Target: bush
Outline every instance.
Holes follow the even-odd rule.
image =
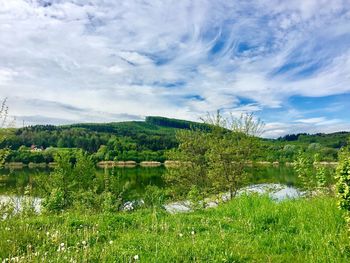
[[[341,209],[345,210],[347,214],[347,218],[349,218],[350,212],[350,155],[348,151],[342,151],[339,158],[339,163],[336,170],[337,189],[337,193],[339,198],[339,200],[338,204]]]
[[[62,190],[58,188],[54,188],[50,194],[45,198],[44,197],[43,206],[47,211],[52,212],[58,212],[64,209],[65,207],[65,201],[64,194]]]
[[[148,185],[145,190],[144,199],[146,206],[153,207],[161,207],[163,204],[165,200],[165,196],[164,191],[162,191],[159,187],[152,185]]]

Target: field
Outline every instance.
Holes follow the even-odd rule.
[[[28,217],[18,217],[0,222],[0,257],[3,263],[9,260],[20,262],[184,262],[349,262],[350,254],[349,242],[342,213],[336,206],[336,200],[331,197],[318,197],[307,199],[289,200],[277,203],[264,196],[252,196],[239,197],[214,209],[209,209],[186,214],[169,215],[159,208],[141,210],[129,213],[108,214],[104,213],[98,214],[76,211],[66,211],[59,214],[40,215]]]

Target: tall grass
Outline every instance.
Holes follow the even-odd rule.
[[[309,199],[292,200],[276,203],[263,196],[242,196],[222,205],[216,209],[205,210],[187,214],[170,215],[161,210],[151,209],[137,211],[132,213],[96,214],[86,214],[70,210],[57,215],[45,215],[14,218],[0,222],[0,260],[7,258],[24,262],[157,262],[349,262],[350,254],[349,240],[344,229],[345,223],[334,199],[330,197],[320,197]]]

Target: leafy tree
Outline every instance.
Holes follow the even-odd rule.
[[[263,130],[263,124],[260,120],[256,120],[253,114],[244,114],[237,118],[231,115],[230,118],[223,118],[218,111],[217,116],[212,116],[208,115],[205,121],[213,128],[210,134],[208,152],[207,150],[206,156],[209,166],[208,173],[209,179],[213,188],[216,192],[220,190],[229,191],[231,199],[235,196],[238,189],[249,175],[246,168],[248,164],[252,161],[259,147],[259,139],[256,137],[261,134]]]
[[[52,173],[50,174],[49,179],[45,178],[44,181],[40,181],[39,183],[46,196],[43,205],[49,211],[58,211],[70,207],[74,201],[84,202],[90,195],[93,191],[95,186],[95,178],[96,176],[94,163],[92,161],[90,156],[80,150],[75,156],[68,152],[61,152],[56,155],[55,160],[57,165]],[[76,161],[73,164],[73,156]],[[95,197],[91,197],[93,201]]]
[[[210,188],[210,184],[208,174],[208,162],[206,158],[206,153],[209,147],[209,138],[210,134],[197,129],[191,130],[181,130],[177,132],[176,137],[179,142],[178,149],[170,151],[168,154],[168,159],[177,161],[181,164],[173,169],[167,169],[166,180],[173,187],[173,194],[185,195],[191,188],[194,185],[201,189],[202,192],[208,192]]]
[[[194,129],[177,132],[177,138],[179,142],[179,146],[177,150],[172,151],[169,156],[172,160],[179,161],[180,165],[174,169],[169,169],[167,173],[167,179],[175,188],[177,192],[184,192],[200,190],[203,194],[209,192],[229,191],[231,198],[235,195],[239,186],[240,186],[248,175],[246,168],[247,164],[252,160],[257,152],[259,139],[256,136],[261,134],[263,128],[263,124],[260,120],[256,120],[253,114],[244,114],[240,118],[236,118],[232,115],[228,118],[224,118],[218,111],[216,115],[208,115],[203,120],[210,129],[204,130]]]
[[[314,164],[316,172],[315,176],[318,190],[323,191],[325,190],[327,181],[326,178],[326,168],[320,164],[320,154],[315,154],[314,157]]]
[[[336,178],[337,182],[336,184],[337,194],[339,199],[338,204],[339,208],[345,211],[345,217],[347,221],[349,232],[350,230],[350,153],[348,149],[344,149],[340,152],[339,157],[339,163],[336,170]]]
[[[293,164],[293,167],[304,189],[309,189],[313,187],[314,185],[314,177],[313,179],[314,173],[313,161],[310,157],[310,156],[305,153],[301,151],[300,150]]]

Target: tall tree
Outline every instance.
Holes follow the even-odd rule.
[[[263,123],[252,114],[244,114],[237,118],[232,115],[225,118],[218,111],[216,115],[212,115],[208,114],[202,121],[210,128],[204,130],[195,129],[177,132],[177,138],[179,142],[179,147],[170,153],[169,157],[173,160],[180,162],[176,169],[169,169],[166,176],[168,182],[172,184],[177,191],[181,193],[188,191],[195,186],[205,193],[210,192],[217,193],[221,191],[229,191],[231,197],[233,197],[244,180],[248,175],[246,167],[253,158],[257,151],[259,140],[257,136],[261,135],[263,128]]]
[[[258,137],[262,134],[264,124],[252,114],[243,114],[237,118],[231,114],[230,117],[226,118],[222,117],[218,111],[216,115],[208,115],[204,121],[213,127],[210,136],[209,145],[206,157],[209,166],[208,173],[209,179],[215,191],[224,190],[229,192],[231,198],[235,196],[238,189],[249,175],[249,174],[246,168],[252,162],[259,147],[259,141]]]

